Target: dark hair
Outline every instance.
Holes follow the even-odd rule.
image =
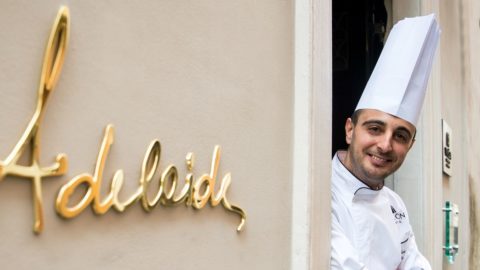
[[[353,124],[356,125],[360,116],[360,115],[363,110],[361,109],[355,111],[354,112],[351,117],[352,121]]]

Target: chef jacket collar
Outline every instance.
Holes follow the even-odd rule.
[[[378,195],[382,189],[376,190],[372,189],[365,184],[350,172],[341,161],[339,156],[339,152],[344,152],[342,151],[338,151],[335,155],[334,162],[337,163],[333,165],[338,174],[343,181],[343,187],[341,191],[345,193],[344,195],[352,201],[356,196],[365,195]]]

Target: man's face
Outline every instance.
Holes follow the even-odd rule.
[[[415,131],[415,127],[410,123],[404,120],[378,110],[366,109],[361,111],[356,124],[355,125],[349,117],[345,125],[346,133],[346,140],[349,146],[344,162],[346,167],[358,178],[370,187],[374,189],[381,188],[383,185],[384,178],[391,174],[399,168],[403,162],[408,151],[413,144]]]

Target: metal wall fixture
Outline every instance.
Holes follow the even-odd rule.
[[[445,243],[443,247],[444,254],[449,264],[453,264],[457,255],[459,251],[458,236],[459,230],[458,232],[459,224],[459,212],[458,205],[454,204],[449,201],[445,201],[445,208],[441,209],[445,212]]]

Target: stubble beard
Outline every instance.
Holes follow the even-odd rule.
[[[381,172],[369,161],[370,157],[366,152],[352,148],[354,149],[348,149],[353,151],[347,151],[347,155],[349,159],[351,166],[350,170],[357,178],[368,186],[372,188],[376,188],[384,185],[384,179],[391,174],[395,170],[388,170],[384,172]]]

